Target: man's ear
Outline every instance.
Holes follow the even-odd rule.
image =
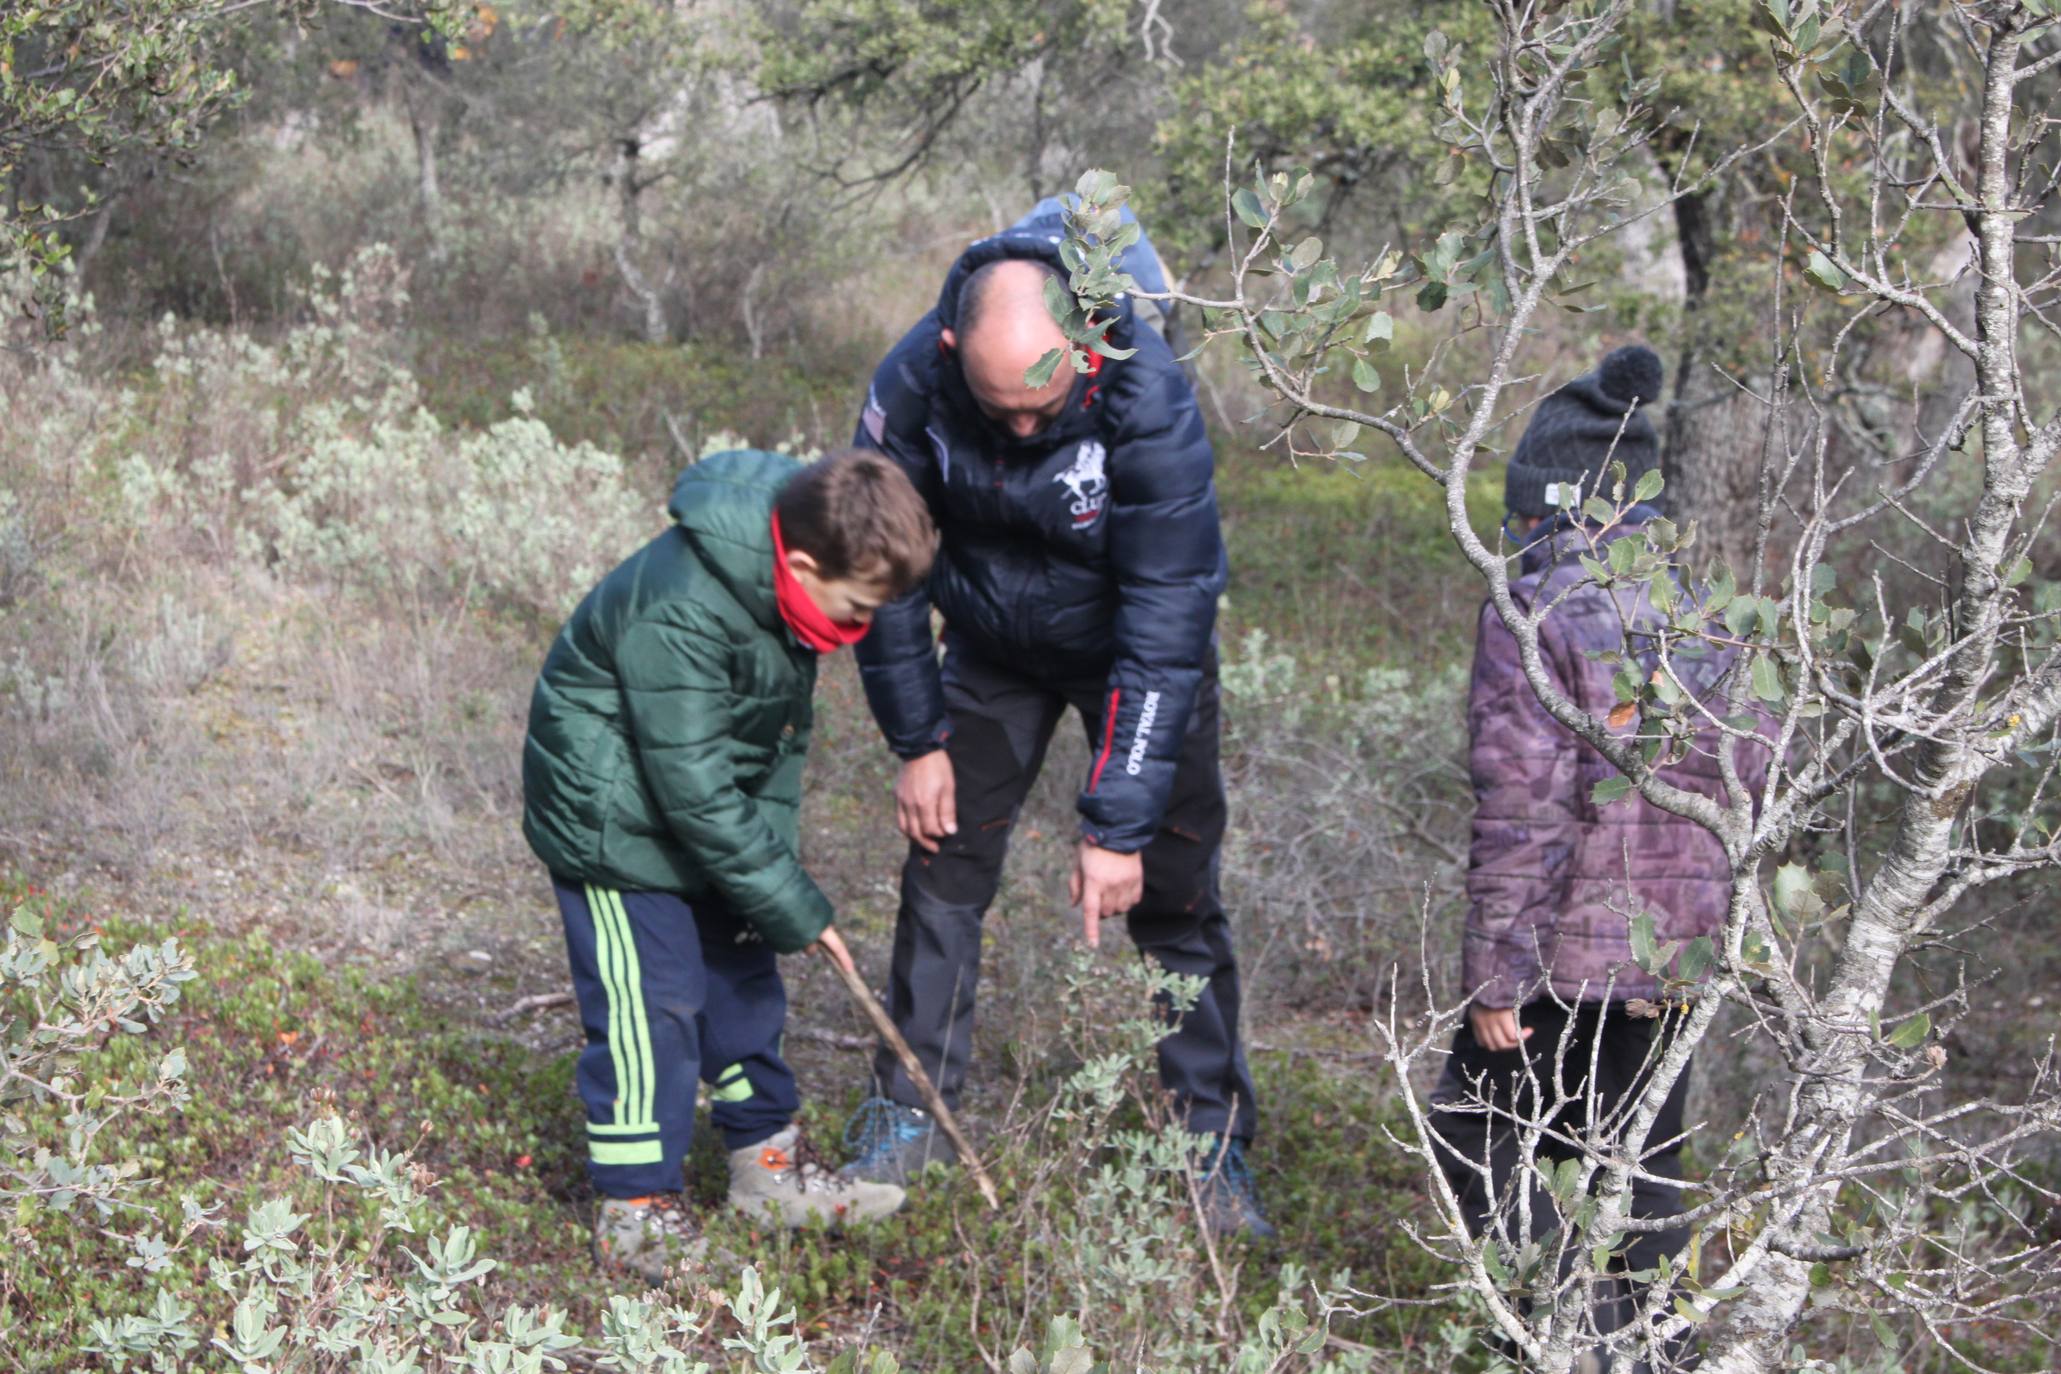
[[[802,550],[788,549],[785,554],[785,563],[789,571],[797,576],[805,575],[822,580],[820,563],[810,554]]]
[[[940,332],[940,344],[942,349],[947,352],[955,351],[957,344],[957,338],[956,331],[949,327],[943,327]]]

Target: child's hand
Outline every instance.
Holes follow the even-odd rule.
[[[1532,1028],[1520,1027],[1515,1009],[1509,1008],[1487,1008],[1476,1006],[1469,1009],[1471,1028],[1477,1043],[1490,1052],[1501,1053],[1517,1050],[1533,1033]]]
[[[841,937],[834,927],[826,927],[820,935],[817,943],[823,947],[840,967],[849,973],[856,973],[855,963]]]

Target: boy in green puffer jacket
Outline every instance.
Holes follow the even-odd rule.
[[[897,465],[870,453],[840,452],[809,465],[771,452],[735,451],[710,456],[681,475],[668,508],[675,525],[625,560],[582,601],[553,644],[533,693],[523,763],[525,836],[553,877],[587,1044],[576,1069],[599,1205],[594,1238],[599,1261],[658,1283],[667,1265],[699,1257],[694,1228],[679,1204],[698,1078],[712,1085],[714,1121],[730,1150],[730,1204],[789,1224],[887,1216],[903,1203],[901,1189],[843,1179],[797,1158],[796,1085],[778,1050],[787,1004],[775,957],[820,944],[849,968],[828,900],[797,859],[797,816],[818,658],[863,636],[875,610],[926,576],[935,538],[925,506]]]

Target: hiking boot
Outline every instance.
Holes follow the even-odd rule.
[[[1236,1236],[1248,1239],[1271,1239],[1277,1235],[1276,1229],[1266,1220],[1260,1208],[1255,1180],[1244,1158],[1244,1141],[1214,1135],[1206,1138],[1208,1142],[1197,1165],[1201,1173],[1198,1182],[1202,1205],[1202,1221],[1213,1238]]]
[[[593,1230],[593,1248],[596,1261],[604,1270],[634,1273],[652,1287],[661,1287],[668,1269],[683,1270],[701,1265],[708,1247],[677,1194],[659,1194],[635,1199],[603,1198],[598,1205]]]
[[[878,1097],[863,1102],[845,1127],[844,1145],[853,1158],[838,1171],[845,1178],[905,1186],[931,1162],[952,1163],[954,1156],[949,1144],[928,1112]]]
[[[792,1125],[758,1144],[730,1152],[728,1205],[734,1210],[768,1216],[784,1227],[796,1229],[815,1217],[832,1226],[887,1217],[900,1209],[906,1197],[902,1189],[894,1184],[843,1177],[800,1155],[805,1150],[798,1127]]]

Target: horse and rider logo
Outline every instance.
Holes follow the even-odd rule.
[[[1082,443],[1071,465],[1052,479],[1067,488],[1073,528],[1078,531],[1091,527],[1105,509],[1108,498],[1108,483],[1105,470],[1106,450],[1100,442],[1090,440]]]

